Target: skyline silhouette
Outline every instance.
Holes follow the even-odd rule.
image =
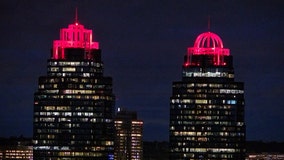
[[[212,1],[208,0],[200,1],[165,1],[161,2],[148,0],[144,1],[90,1],[86,0],[60,1],[53,0],[49,1],[11,1],[5,0],[0,2],[0,17],[2,21],[0,28],[0,71],[1,75],[0,84],[1,105],[0,110],[0,137],[25,135],[24,136],[32,137],[33,101],[33,95],[37,87],[38,77],[46,74],[46,66],[52,45],[52,41],[59,38],[58,31],[74,21],[74,13],[76,6],[78,10],[78,21],[94,32],[94,40],[100,43],[106,76],[111,76],[114,81],[113,85],[116,98],[116,107],[123,107],[137,111],[138,118],[144,121],[144,140],[163,140],[168,141],[169,109],[172,82],[181,79],[181,70],[184,56],[188,47],[192,46],[197,36],[201,33],[208,31],[207,25],[208,15],[210,15],[210,30],[220,36],[226,48],[230,48],[231,53],[234,57],[234,67],[236,80],[244,82],[245,86],[245,96],[246,102],[245,109],[247,129],[247,140],[284,141],[284,128],[284,114],[282,96],[284,92],[284,73],[282,69],[284,61],[283,47],[284,39],[284,18],[284,2],[279,0],[273,1],[264,0],[258,1]]]

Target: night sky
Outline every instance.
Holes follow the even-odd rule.
[[[188,47],[192,47],[197,35],[208,31],[207,23],[209,15],[211,20],[210,30],[221,37],[225,48],[229,48],[234,58],[235,80],[245,82],[247,140],[284,141],[284,11],[284,1],[280,0],[245,0],[241,1],[223,0],[127,0],[79,0],[75,1],[59,0],[47,0],[43,1],[33,0],[0,0],[0,7],[0,137],[18,136],[22,135],[32,137],[33,99],[33,95],[37,88],[38,77],[47,73],[47,60],[50,56],[53,40],[59,39],[59,28],[66,28],[69,24],[74,23],[75,10],[77,6],[79,22],[89,29],[93,29],[94,39],[100,43],[105,69],[104,75],[113,77],[114,94],[117,96],[116,107],[122,106],[138,112],[138,117],[144,121],[144,139],[149,141],[156,140],[160,141],[168,139],[169,107],[171,92],[172,82],[181,80],[181,69],[184,56]]]

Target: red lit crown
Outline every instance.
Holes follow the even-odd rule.
[[[207,33],[203,33],[198,36],[195,42],[194,47],[201,48],[223,48],[223,43],[221,39],[217,34],[210,32],[205,32]]]
[[[209,54],[228,55],[230,54],[229,49],[227,49],[223,48],[223,43],[221,39],[217,34],[210,32],[206,32],[201,34],[196,38],[194,45],[194,47],[189,47],[187,52],[195,55],[196,54]]]
[[[53,43],[53,58],[56,59],[64,59],[65,55],[64,54],[64,49],[67,48],[83,48],[87,50],[94,49],[99,49],[99,43],[97,42],[93,42],[93,37],[92,30],[87,29],[82,25],[77,22],[73,23],[75,24],[71,24],[67,27],[69,28],[62,28],[60,31],[60,40],[54,40]]]
[[[229,56],[230,54],[230,50],[226,48],[223,48],[223,43],[221,39],[217,34],[210,32],[206,32],[201,34],[196,38],[194,45],[194,47],[189,47],[188,50],[188,57],[190,57],[193,55],[211,55],[215,57],[214,60],[214,65],[225,65],[225,64],[222,57],[225,56]],[[187,66],[191,64],[189,59],[185,64]]]

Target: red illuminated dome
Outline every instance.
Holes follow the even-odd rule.
[[[194,47],[201,48],[223,48],[223,43],[221,39],[217,34],[210,32],[205,32],[207,33],[203,33],[198,36],[194,44]]]
[[[217,34],[210,32],[206,32],[201,34],[196,38],[194,45],[194,47],[189,47],[188,50],[188,58],[184,64],[185,66],[194,65],[192,61],[191,60],[193,55],[212,55],[214,58],[214,65],[218,65],[217,66],[221,65],[225,65],[227,64],[223,61],[223,57],[225,56],[229,56],[230,54],[230,50],[226,48],[223,48],[223,43],[221,39]]]

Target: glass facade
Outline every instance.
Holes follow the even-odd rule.
[[[183,66],[182,81],[173,82],[172,91],[172,95],[170,99],[170,160],[182,160],[186,159],[193,160],[198,160],[202,159],[211,160],[229,159],[234,160],[245,160],[245,133],[244,110],[244,84],[241,82],[235,82],[234,77],[233,63],[233,58],[229,53],[229,49],[223,49],[223,45],[218,36],[210,32],[203,34],[203,37],[198,36],[194,47],[188,49],[188,53],[185,57],[185,61]],[[202,41],[203,46],[199,46]]]
[[[103,63],[101,60],[101,51],[98,47],[98,43],[91,42],[85,43],[84,39],[79,38],[80,35],[84,35],[84,32],[88,31],[88,36],[92,36],[90,30],[86,30],[82,25],[76,23],[63,30],[72,35],[79,35],[75,40],[68,40],[63,39],[55,41],[51,57],[48,61],[47,68],[47,75],[39,77],[38,88],[34,95],[34,133],[33,137],[34,141],[34,159],[52,160],[59,159],[78,160],[82,159],[103,160],[114,159],[114,108],[115,98],[112,92],[112,78],[103,76]],[[97,44],[92,46],[89,44]]]

